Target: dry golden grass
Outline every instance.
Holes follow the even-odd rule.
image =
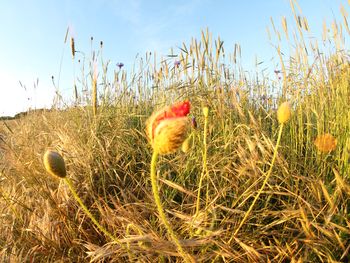
[[[280,82],[263,77],[258,81],[247,77],[239,64],[240,47],[236,46],[228,65],[223,63],[224,48],[220,39],[214,40],[209,32],[203,32],[201,40],[193,40],[189,45],[183,44],[178,57],[180,65],[173,65],[172,60],[165,58],[158,63],[148,56],[140,62],[140,71],[135,78],[127,79],[125,71],[118,70],[105,88],[97,103],[78,94],[80,100],[84,105],[65,109],[30,113],[22,118],[0,122],[0,248],[0,262],[182,262],[180,256],[159,219],[153,197],[149,175],[152,150],[144,132],[146,120],[154,110],[169,103],[186,99],[191,99],[191,116],[196,117],[198,125],[192,136],[193,147],[186,153],[179,152],[160,157],[158,167],[161,196],[167,217],[177,235],[184,250],[199,262],[348,262],[350,251],[350,108],[350,67],[349,54],[344,51],[341,37],[335,34],[326,39],[336,47],[336,52],[320,54],[321,46],[305,52],[303,33],[308,30],[307,19],[295,15],[298,38],[292,45],[294,52],[287,64],[282,52],[277,52],[282,70],[281,90],[273,89]],[[49,148],[61,153],[66,163],[67,174],[84,203],[102,226],[120,240],[120,245],[103,234],[78,205],[66,185],[57,178],[47,175],[42,162],[43,153]],[[281,133],[280,146],[276,149],[278,131],[277,106],[286,100],[290,101],[292,112]],[[314,144],[317,135],[330,133],[337,140],[336,148],[324,153],[317,150]],[[205,119],[202,110],[205,105],[209,110],[206,139],[203,140]],[[292,29],[284,18],[281,26],[290,41]],[[99,88],[96,84],[85,81],[82,88],[92,90]],[[275,160],[265,184],[265,179],[276,151]],[[273,24],[276,35],[281,38],[277,25]],[[246,218],[255,196],[256,202]],[[197,190],[201,179],[200,196]]]

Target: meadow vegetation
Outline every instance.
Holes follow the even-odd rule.
[[[136,61],[132,71],[128,72],[120,65],[116,67],[102,57],[103,44],[88,57],[80,58],[72,44],[73,58],[80,72],[74,81],[74,93],[70,102],[62,101],[59,95],[54,108],[49,111],[31,112],[16,120],[4,120],[0,124],[0,262],[180,262],[184,260],[202,262],[350,262],[350,58],[344,39],[350,34],[345,8],[340,22],[335,20],[329,25],[324,25],[322,40],[305,37],[310,34],[307,20],[292,2],[294,22],[282,18],[281,23],[272,22],[268,30],[275,45],[278,67],[272,74],[262,70],[253,73],[245,71],[241,66],[240,45],[235,45],[232,53],[227,54],[221,38],[214,38],[208,30],[203,31],[201,37],[183,45],[168,56],[158,57],[156,53],[148,53]],[[197,127],[191,127],[189,133],[191,137],[185,150],[159,156],[156,170],[162,205],[168,220],[183,250],[189,257],[183,257],[160,217],[154,200],[150,176],[152,149],[146,137],[145,123],[154,110],[186,99],[192,103],[189,118],[195,117]],[[48,148],[63,155],[69,180],[83,203],[98,222],[113,238],[107,235],[95,224],[76,200],[65,180],[49,175],[43,164],[43,155]],[[277,108],[287,100],[292,114],[287,119],[283,112],[277,116]],[[283,52],[284,48],[290,53],[287,57]]]

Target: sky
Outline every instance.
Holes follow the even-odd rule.
[[[256,56],[261,60],[269,60],[277,55],[265,29],[271,26],[271,18],[279,25],[283,16],[291,21],[292,15],[289,0],[185,0],[171,1],[131,0],[127,1],[117,0],[0,0],[0,116],[11,115],[33,108],[50,107],[56,90],[52,82],[52,75],[63,93],[73,94],[73,82],[78,66],[73,66],[69,42],[64,43],[67,28],[69,28],[69,37],[74,37],[77,50],[87,53],[91,50],[90,37],[94,38],[93,46],[97,49],[101,40],[104,44],[103,57],[110,60],[112,65],[123,61],[126,70],[132,66],[137,55],[149,51],[167,55],[171,47],[176,51],[182,43],[190,43],[192,37],[200,37],[201,30],[208,28],[215,39],[218,35],[224,41],[225,52],[232,52],[235,44],[240,44],[245,68],[250,68],[254,65]],[[350,1],[342,0],[298,0],[303,15],[307,17],[311,31],[316,38],[321,36],[323,19],[329,22],[334,18],[341,21],[339,9],[341,3],[349,11]]]

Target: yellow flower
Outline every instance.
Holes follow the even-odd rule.
[[[185,101],[176,104],[172,106],[165,107],[160,110],[153,113],[146,123],[146,133],[149,140],[154,150],[161,154],[167,154],[172,152],[179,148],[186,138],[190,122],[187,116],[190,110],[190,101]]]
[[[289,102],[283,102],[279,107],[277,111],[277,118],[279,123],[282,124],[286,123],[290,118],[291,116],[291,108]]]
[[[66,169],[64,160],[62,156],[57,152],[49,150],[47,150],[44,155],[43,160],[43,161],[45,168],[49,174],[62,178],[66,177]]]
[[[331,134],[327,133],[326,134],[320,135],[318,135],[314,142],[315,145],[317,149],[321,152],[327,153],[332,151],[335,150],[337,143],[337,141]]]

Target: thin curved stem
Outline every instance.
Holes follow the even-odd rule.
[[[74,188],[70,179],[66,177],[64,179],[65,182],[68,186],[73,195],[73,196],[79,204],[85,213],[92,221],[98,228],[101,231],[112,240],[118,244],[121,245],[121,242],[116,238],[101,225],[98,222],[88,209],[84,204],[76,192]]]
[[[251,212],[255,204],[266,185],[271,174],[274,164],[275,160],[277,156],[278,148],[280,143],[282,131],[283,129],[283,123],[282,123],[279,130],[277,142],[275,147],[273,156],[271,164],[269,169],[266,175],[262,185],[255,197],[247,212],[246,212],[244,217],[235,231],[229,242],[230,243],[235,236],[236,236],[240,229],[243,225],[247,219]]]
[[[187,263],[188,262],[192,262],[191,257],[187,254],[184,251],[176,235],[167,219],[164,211],[162,205],[159,193],[158,182],[157,184],[156,166],[158,159],[158,152],[154,151],[152,155],[151,168],[151,178],[152,190],[155,201],[160,219],[165,226],[174,243],[176,244],[178,251]]]
[[[203,148],[204,146],[203,155],[203,166],[199,182],[198,189],[196,204],[196,209],[194,218],[196,218],[198,216],[200,208],[200,202],[201,190],[204,176],[207,174],[207,132],[208,118],[209,117],[205,116],[204,128],[203,141]]]

